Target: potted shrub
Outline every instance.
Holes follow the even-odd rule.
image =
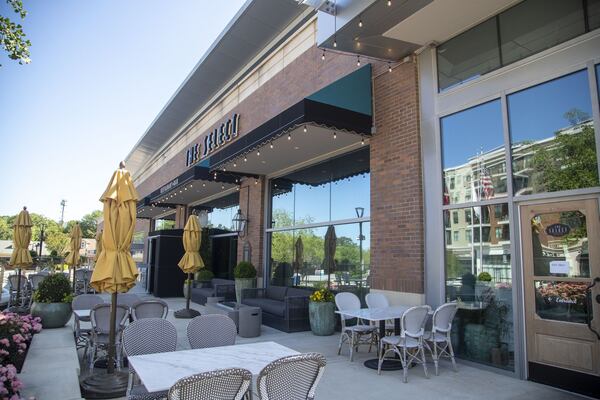
[[[235,286],[236,296],[237,303],[241,303],[241,295],[242,289],[250,288],[254,288],[256,283],[256,277],[257,273],[256,269],[251,262],[245,261],[241,261],[234,269]]]
[[[196,272],[195,276],[195,280],[199,283],[201,287],[206,287],[210,284],[211,280],[215,277],[212,271],[206,268],[203,268]]]
[[[483,301],[485,297],[489,296],[488,292],[492,291],[492,283],[491,285],[492,278],[489,273],[484,271],[477,275],[477,280],[475,286],[475,293],[476,297],[479,301]]]
[[[62,274],[56,274],[46,277],[39,285],[38,290],[35,291],[33,297],[33,304],[31,308],[31,314],[36,317],[40,317],[44,328],[56,328],[63,327],[69,320],[71,316],[71,302],[73,298],[71,285],[67,277]]]
[[[323,336],[334,334],[335,322],[335,313],[334,296],[332,292],[325,287],[314,292],[309,299],[309,317],[311,329],[314,335]]]

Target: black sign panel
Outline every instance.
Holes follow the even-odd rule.
[[[570,232],[571,228],[568,225],[559,223],[555,223],[548,226],[545,230],[548,235],[556,237],[561,237],[566,235]]]

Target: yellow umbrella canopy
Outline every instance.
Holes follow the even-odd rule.
[[[100,199],[103,203],[104,225],[102,236],[102,251],[99,256],[90,281],[90,285],[99,292],[116,293],[125,293],[134,286],[138,273],[135,263],[131,255],[130,251],[136,220],[136,203],[138,199],[138,195],[129,172],[121,164],[120,168],[114,172],[106,190]]]
[[[190,215],[184,229],[183,238],[183,243],[185,252],[184,255],[178,264],[181,269],[186,273],[194,273],[199,269],[204,267],[204,263],[199,253],[201,242],[201,231],[198,219],[195,215]]]
[[[71,266],[75,266],[79,265],[80,260],[80,256],[79,252],[81,247],[82,237],[82,233],[78,222],[76,222],[71,231],[69,248],[67,256],[65,259],[65,263]]]
[[[13,250],[9,263],[9,265],[16,266],[27,266],[33,263],[28,247],[31,239],[31,233],[32,221],[26,207],[23,207],[23,209],[18,215],[14,223]]]
[[[97,261],[99,258],[102,251],[102,245],[103,247],[102,240],[102,236],[103,232],[102,230],[98,232],[95,239],[96,239],[96,251],[95,260]]]

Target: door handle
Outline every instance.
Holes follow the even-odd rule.
[[[592,331],[597,337],[600,341],[600,333],[593,328],[591,324],[591,316],[593,308],[591,293],[591,289],[598,283],[600,283],[600,277],[595,277],[591,283],[586,287],[587,319],[587,325],[590,331]],[[597,295],[595,299],[600,304],[600,295]]]

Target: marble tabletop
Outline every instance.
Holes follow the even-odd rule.
[[[79,310],[73,310],[73,313],[77,315],[79,318],[83,318],[91,316],[90,315],[90,309],[81,309]]]
[[[299,354],[298,352],[274,342],[261,342],[255,343],[190,350],[186,350],[128,357],[128,361],[146,388],[150,392],[166,391],[179,379],[196,374],[219,369],[230,368],[244,368],[250,371],[255,376],[269,363],[282,357]]]
[[[367,308],[352,310],[336,311],[337,314],[342,314],[353,317],[359,318],[364,320],[373,321],[377,321],[400,318],[405,311],[411,307],[408,306],[389,306],[391,307],[377,308]]]

